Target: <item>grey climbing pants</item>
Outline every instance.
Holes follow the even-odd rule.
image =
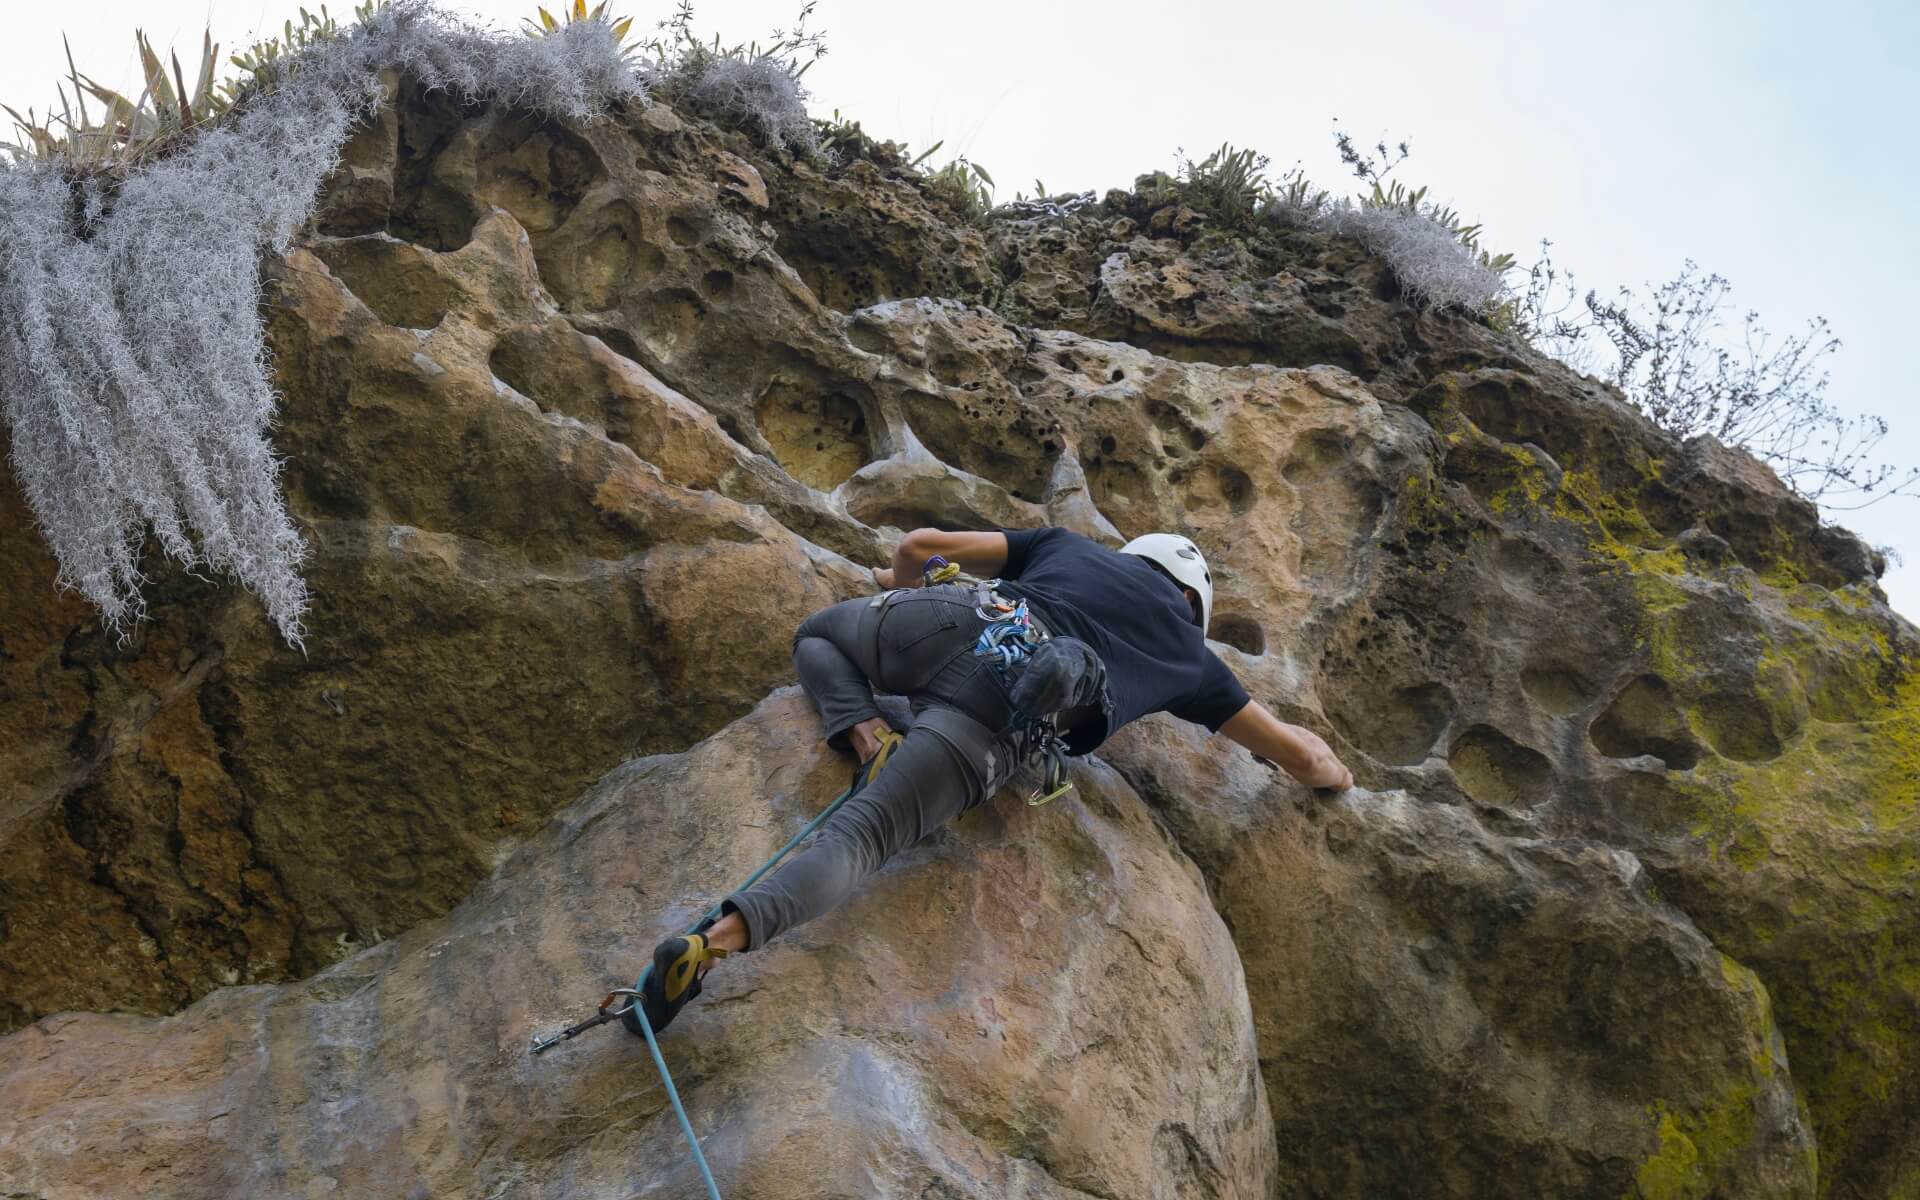
[[[874,701],[874,687],[909,698],[913,722],[879,774],[826,821],[807,847],[756,886],[730,895],[724,905],[746,921],[749,950],[836,907],[894,855],[995,793],[1019,765],[1005,688],[993,666],[971,652],[986,621],[976,613],[973,588],[952,584],[846,601],[812,614],[795,632],[794,655],[800,682],[821,713],[830,744],[845,748],[852,726],[881,714]]]

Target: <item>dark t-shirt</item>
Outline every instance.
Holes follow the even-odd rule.
[[[1005,531],[1009,553],[1001,574],[1003,595],[1026,599],[1052,633],[1074,637],[1092,646],[1106,667],[1111,716],[1105,721],[1098,715],[1070,732],[1066,741],[1072,754],[1087,754],[1126,723],[1159,710],[1215,731],[1249,702],[1249,696],[1228,667],[1207,648],[1202,630],[1193,622],[1191,606],[1178,586],[1139,556],[1122,554],[1062,528]]]

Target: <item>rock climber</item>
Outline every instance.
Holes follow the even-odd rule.
[[[1280,720],[1255,700],[1204,642],[1214,595],[1210,573],[1198,548],[1186,536],[1154,532],[1114,550],[1062,528],[978,532],[912,531],[898,543],[889,566],[874,573],[882,594],[838,603],[809,616],[795,632],[794,655],[799,681],[822,715],[829,746],[858,756],[853,792],[805,849],[773,875],[725,899],[716,922],[658,946],[640,1006],[658,1032],[700,991],[703,973],[727,953],[750,950],[836,907],[895,854],[994,794],[1035,753],[1034,730],[1044,728],[1055,754],[1086,755],[1135,718],[1162,711],[1221,733],[1313,788],[1349,789],[1353,777],[1320,736]],[[1022,600],[1038,646],[1006,671],[978,651],[983,630]],[[894,731],[875,705],[874,687],[909,698],[913,719],[905,733]],[[937,556],[982,581],[923,584],[922,567]]]

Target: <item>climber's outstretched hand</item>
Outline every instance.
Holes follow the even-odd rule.
[[[1250,702],[1220,727],[1220,732],[1250,750],[1255,756],[1272,762],[1297,780],[1311,788],[1345,791],[1354,785],[1352,774],[1320,736],[1307,729],[1281,721],[1256,700]]]

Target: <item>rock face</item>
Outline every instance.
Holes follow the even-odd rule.
[[[847,909],[719,972],[663,1045],[728,1196],[1890,1197],[1920,1195],[1920,686],[1911,673],[1920,634],[1886,608],[1871,555],[1738,452],[1664,439],[1608,392],[1475,320],[1409,308],[1385,266],[1349,242],[1282,228],[1240,231],[1146,188],[1066,211],[1030,208],[970,226],[897,169],[794,163],[658,105],[581,128],[455,107],[395,82],[396,104],[353,142],[313,234],[275,272],[270,306],[289,500],[312,546],[313,635],[304,654],[278,644],[250,597],[156,567],[151,622],[120,646],[64,596],[9,479],[0,492],[0,1021],[0,1193],[42,1195],[689,1195],[696,1184],[642,1044],[610,1031],[529,1060],[526,1039],[574,1017],[829,799],[843,776],[791,682],[787,638],[807,611],[861,592],[901,529],[1057,523],[1107,541],[1173,528],[1199,539],[1215,568],[1217,649],[1260,699],[1332,740],[1362,786],[1318,798],[1171,718],[1141,721],[1077,768],[1077,793],[1037,811],[1008,794],[908,854]]]
[[[168,1020],[92,1015],[53,1018],[0,1044],[12,1125],[0,1156],[10,1190],[45,1195],[122,1195],[129,1179],[160,1195],[413,1195],[690,1196],[701,1190],[643,1044],[621,1033],[583,1054],[529,1058],[526,1042],[580,1007],[579,983],[626,973],[635,931],[697,917],[713,877],[746,876],[845,772],[812,744],[816,718],[791,687],[688,753],[637,760],[617,769],[514,855],[458,909],[298,984],[224,989]],[[1095,763],[1076,777],[1082,803],[1031,813],[1017,796],[978,810],[904,858],[854,904],[709,980],[709,993],[669,1033],[681,1085],[714,1167],[732,1196],[1266,1196],[1275,1155],[1242,973],[1198,871],[1156,827],[1151,812],[1110,767]],[[99,1079],[141,1080],[136,1109]]]

